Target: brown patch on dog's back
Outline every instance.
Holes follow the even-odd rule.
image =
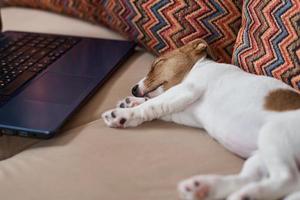
[[[300,109],[300,94],[294,91],[286,89],[279,89],[272,91],[267,97],[266,95],[264,107],[266,108],[266,110],[282,112],[283,111],[288,111],[293,110]]]

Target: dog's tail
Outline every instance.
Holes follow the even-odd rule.
[[[299,190],[300,192],[300,175],[299,171],[300,155],[300,125],[299,121],[300,117],[300,110],[294,110],[296,111],[281,112],[269,119],[267,123],[261,128],[258,139],[258,152],[261,156],[265,166],[268,170],[269,176],[267,183],[269,184],[271,190],[274,197],[282,197]]]

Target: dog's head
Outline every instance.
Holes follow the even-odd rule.
[[[134,96],[141,97],[145,96],[150,97],[154,97],[159,95],[165,91],[181,82],[187,74],[192,68],[195,63],[202,57],[206,57],[208,45],[204,40],[200,39],[196,39],[180,48],[165,54],[157,58],[153,63],[149,72],[145,78],[138,82],[132,89],[132,93]]]

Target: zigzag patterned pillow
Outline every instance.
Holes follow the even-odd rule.
[[[219,62],[231,62],[232,53],[237,33],[240,27],[241,18],[239,5],[241,5],[241,0],[141,0],[137,1],[133,0],[81,0],[83,1],[69,0],[6,0],[9,5],[17,5],[28,6],[47,9],[69,14],[96,22],[100,22],[122,33],[129,38],[137,41],[148,49],[158,55],[179,47],[196,38],[203,38],[211,45],[214,56]]]
[[[90,21],[94,23],[98,23],[105,24],[105,21],[103,20],[102,13],[104,13],[104,8],[98,1],[100,0],[0,0],[0,7],[11,6],[19,6],[40,9],[42,9],[56,12],[85,20]]]
[[[242,26],[238,36],[233,55],[233,59],[232,62],[247,71],[255,74],[271,76],[281,80],[297,89],[300,89],[300,0],[244,0],[242,22]]]

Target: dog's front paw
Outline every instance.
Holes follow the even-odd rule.
[[[202,200],[206,199],[209,193],[209,189],[210,189],[208,185],[204,183],[204,184],[197,179],[199,178],[193,178],[195,177],[188,179],[181,182],[178,186],[178,191],[181,199],[184,200]]]
[[[133,111],[135,110],[129,109],[124,109],[116,108],[118,109],[114,109],[104,112],[102,115],[102,117],[105,123],[110,127],[115,128],[119,128],[134,127],[142,123],[142,119],[136,115],[138,114]]]
[[[142,98],[130,96],[122,100],[117,103],[117,108],[132,108],[137,106],[147,101],[150,98],[144,97],[140,97]]]

